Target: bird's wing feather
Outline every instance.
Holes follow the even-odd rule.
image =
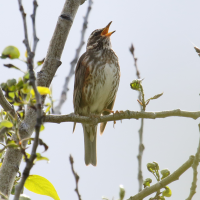
[[[74,89],[73,98],[74,110],[75,114],[78,114],[78,109],[81,103],[82,91],[84,80],[86,69],[86,65],[85,67],[83,62],[82,62],[85,57],[85,53],[86,54],[85,52],[79,59],[77,65],[76,64],[75,74]],[[76,125],[76,123],[74,123],[73,129],[73,133],[74,132]]]
[[[75,114],[79,113],[78,112],[78,109],[81,103],[82,93],[82,91],[84,83],[85,75],[87,67],[86,67],[84,62],[83,61],[84,57],[85,59],[85,53],[80,57],[75,70],[75,77],[74,88],[73,101]]]

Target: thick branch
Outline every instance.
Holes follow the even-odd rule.
[[[140,192],[134,196],[131,197],[127,200],[141,200],[146,197],[153,193],[158,191],[159,190],[163,188],[172,182],[173,182],[179,179],[179,178],[185,171],[191,167],[194,160],[194,156],[190,156],[190,157],[185,163],[169,176],[165,178],[161,181],[149,187],[147,187]]]
[[[44,116],[44,122],[58,123],[67,122],[86,123],[91,124],[95,124],[103,122],[111,121],[115,121],[125,119],[138,119],[143,118],[150,119],[163,118],[176,116],[183,117],[191,118],[196,119],[200,117],[200,111],[193,112],[187,111],[181,111],[180,109],[176,109],[176,110],[167,111],[155,112],[146,112],[132,111],[126,110],[128,111],[123,111],[119,113],[114,113],[116,114],[102,116],[93,118],[91,117],[79,116],[72,113],[68,115],[48,115]]]
[[[85,43],[84,40],[85,34],[87,27],[89,14],[91,10],[93,1],[91,0],[88,1],[88,6],[86,14],[84,18],[83,26],[82,29],[81,34],[81,38],[80,43],[77,49],[76,50],[75,58],[70,62],[71,66],[70,71],[68,75],[65,79],[65,81],[59,102],[57,106],[53,109],[53,112],[56,114],[60,114],[61,112],[61,108],[65,101],[66,101],[67,97],[67,91],[69,90],[68,87],[70,80],[74,74],[74,72],[75,66],[77,62],[80,55],[80,52],[82,48]]]

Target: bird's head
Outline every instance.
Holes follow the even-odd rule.
[[[87,50],[92,49],[98,49],[111,48],[111,44],[110,37],[115,31],[109,32],[109,28],[112,22],[112,20],[105,28],[97,29],[92,32],[88,40],[87,45]]]

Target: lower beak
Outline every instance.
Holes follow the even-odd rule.
[[[104,36],[108,37],[112,35],[115,31],[109,32],[108,33],[109,29],[110,26],[112,22],[112,20],[103,30],[101,33],[102,36]]]

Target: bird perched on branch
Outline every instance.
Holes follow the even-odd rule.
[[[114,104],[119,84],[120,78],[120,68],[117,55],[115,53],[112,49],[111,45],[110,36],[116,31],[109,32],[109,28],[112,22],[111,22],[104,28],[98,29],[92,32],[88,40],[87,44],[86,51],[80,58],[77,64],[75,72],[74,92],[73,97],[74,110],[75,114],[94,117],[102,115],[108,115],[112,111]],[[85,164],[87,165],[91,164],[96,166],[97,162],[96,150],[97,128],[97,124],[82,124],[84,133],[85,155]],[[103,122],[100,126],[100,134],[102,134],[105,128],[107,122]],[[75,122],[73,131],[75,130]]]

